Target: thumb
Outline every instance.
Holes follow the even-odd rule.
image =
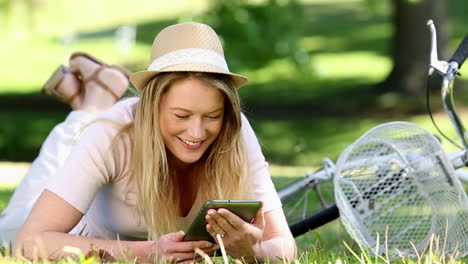
[[[185,235],[184,231],[180,230],[180,231],[173,233],[168,234],[168,238],[173,241],[177,242],[178,241],[182,241]]]

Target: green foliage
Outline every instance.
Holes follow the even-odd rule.
[[[1,185],[0,187],[0,211],[1,211],[6,208],[7,205],[9,200],[12,195],[14,191],[14,189],[12,188],[3,188]]]
[[[0,126],[0,160],[31,161],[36,157],[43,142],[53,127],[63,121],[66,115],[67,107],[63,104],[63,110],[56,110],[58,109],[49,110],[39,107],[35,110],[19,110],[11,111],[4,109],[0,111],[0,121],[6,125]]]
[[[242,0],[237,1],[225,0],[213,0],[210,7],[206,13],[201,16],[200,20],[210,25],[222,36],[226,53],[231,67],[235,70],[262,67],[274,59],[284,58],[288,58],[294,62],[297,66],[304,66],[307,61],[307,55],[299,46],[300,39],[303,34],[304,16],[300,4],[295,0],[270,0],[264,1],[260,4],[251,4],[252,1]]]
[[[0,11],[4,10],[8,8],[11,2],[11,0],[0,0]]]

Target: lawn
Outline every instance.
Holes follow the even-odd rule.
[[[257,133],[269,161],[276,164],[289,165],[319,165],[324,155],[335,159],[344,148],[366,130],[379,123],[394,120],[412,120],[404,113],[411,113],[415,105],[424,105],[424,98],[403,98],[395,94],[386,94],[370,99],[366,97],[369,85],[383,80],[391,68],[390,52],[391,22],[388,6],[384,5],[376,13],[370,12],[364,1],[359,0],[301,1],[306,19],[305,31],[300,40],[301,47],[308,55],[307,65],[300,70],[288,59],[274,59],[263,67],[255,69],[239,69],[240,73],[250,77],[250,83],[239,91],[245,106],[245,111]],[[158,30],[171,23],[190,20],[208,8],[207,1],[175,1],[174,5],[160,4],[153,1],[120,1],[104,14],[97,11],[112,1],[104,0],[97,5],[91,0],[76,2],[63,2],[56,4],[45,1],[38,10],[34,27],[28,28],[26,15],[20,4],[7,20],[6,30],[0,33],[0,51],[2,74],[0,81],[0,141],[0,161],[30,161],[35,157],[42,142],[51,128],[66,116],[68,108],[39,93],[40,87],[59,63],[64,63],[72,50],[85,50],[110,63],[122,64],[135,71],[145,68],[152,37]],[[467,7],[458,0],[450,0],[449,4],[454,32],[451,43],[454,47],[463,34],[463,10]],[[122,25],[135,25],[137,30],[135,44],[125,52],[119,48],[115,39],[115,29]],[[457,98],[468,98],[461,90],[462,86],[457,84]],[[124,9],[129,6],[143,5],[147,8]],[[71,32],[74,37],[65,42],[67,35]],[[437,92],[433,94],[433,101],[439,101]],[[462,71],[463,77],[468,76],[468,69]],[[87,14],[86,19],[76,14]],[[438,102],[434,109],[441,109]],[[426,121],[421,125],[429,128]]]
[[[245,112],[257,134],[264,153],[271,165],[271,172],[278,188],[321,166],[323,158],[328,157],[335,161],[343,150],[367,130],[384,122],[400,120],[414,122],[437,134],[427,114],[412,112],[414,104],[424,105],[424,98],[402,98],[394,94],[385,94],[369,102],[366,98],[368,86],[384,79],[393,65],[389,56],[392,27],[388,1],[375,13],[370,12],[364,0],[301,0],[306,19],[305,31],[300,40],[300,46],[307,53],[308,59],[304,69],[299,69],[289,60],[282,58],[272,60],[262,68],[237,70],[250,78],[250,83],[239,91],[245,106]],[[64,119],[70,109],[37,92],[56,65],[66,62],[70,53],[75,50],[87,51],[108,62],[123,65],[134,71],[145,69],[153,35],[168,24],[193,20],[208,7],[208,2],[200,0],[192,1],[175,0],[170,2],[139,0],[83,0],[78,2],[70,1],[45,1],[32,18],[33,27],[28,24],[29,18],[19,0],[13,13],[0,22],[4,29],[0,34],[0,67],[2,71],[0,82],[0,160],[0,208],[4,208],[16,185],[16,175],[22,175],[38,152],[41,144],[53,126]],[[363,263],[352,256],[342,241],[348,242],[355,251],[359,252],[338,219],[296,240],[305,254],[299,262],[336,263],[342,262]],[[462,0],[448,0],[454,33],[450,43],[453,48],[466,33],[466,14],[468,5]],[[137,30],[136,39],[131,49],[123,47],[115,38],[115,31],[122,25],[134,26]],[[436,110],[435,119],[444,132],[456,140],[456,134],[451,128],[450,121],[441,110],[438,92],[431,97]],[[333,201],[333,187],[329,183],[323,189],[329,201]],[[442,140],[445,148],[449,152],[457,149],[446,140]],[[457,100],[467,97],[461,90],[457,90]],[[318,205],[313,195],[308,203]],[[468,73],[468,67],[462,73],[465,80]],[[459,107],[463,115],[468,113],[464,107]],[[368,263],[386,262],[381,260]]]

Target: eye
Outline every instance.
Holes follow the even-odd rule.
[[[209,119],[216,120],[222,117],[220,116],[222,115],[211,115],[209,116],[205,116]]]
[[[179,119],[186,119],[190,116],[186,115],[181,115],[175,114],[175,117]]]

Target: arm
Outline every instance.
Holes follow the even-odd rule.
[[[265,213],[265,229],[263,234],[262,241],[261,251],[258,255],[263,261],[267,258],[273,261],[277,260],[276,256],[290,260],[294,259],[297,255],[297,250],[295,241],[291,233],[282,209],[276,209],[269,212]]]
[[[35,251],[39,253],[41,258],[52,259],[58,259],[66,256],[62,250],[65,245],[78,248],[85,254],[91,249],[91,245],[96,249],[102,249],[110,253],[115,257],[120,257],[125,248],[130,248],[135,256],[144,257],[140,249],[143,245],[136,242],[118,241],[106,240],[67,234],[80,220],[83,214],[60,197],[51,191],[45,190],[40,197],[19,233],[14,245],[14,252],[16,256],[23,256],[30,259],[34,257]]]
[[[297,252],[295,241],[291,233],[281,206],[281,202],[273,184],[268,168],[268,163],[266,162],[258,140],[250,124],[246,117],[242,114],[242,135],[244,139],[249,158],[249,164],[250,170],[253,180],[256,196],[262,200],[264,204],[263,209],[265,213],[264,217],[265,223],[265,228],[263,237],[262,237],[264,252],[271,257],[273,253],[283,253],[282,248],[284,245],[284,256],[288,258],[292,256],[296,256]]]
[[[290,232],[285,218],[282,209],[278,209],[264,213],[260,210],[252,224],[245,222],[239,217],[225,209],[220,209],[216,210],[209,210],[207,217],[207,229],[212,236],[216,239],[216,234],[224,234],[223,243],[228,254],[233,257],[240,259],[242,258],[249,263],[257,261],[265,262],[268,258],[272,262],[282,261],[285,258],[290,261],[296,257],[297,251],[295,242]]]
[[[196,258],[194,252],[195,248],[201,248],[208,254],[212,254],[217,248],[206,241],[188,242],[181,242],[184,236],[183,232],[173,233],[162,236],[156,241],[132,241],[110,240],[68,234],[69,231],[79,222],[83,215],[81,212],[57,195],[50,191],[45,190],[40,197],[19,233],[14,245],[14,254],[18,257],[23,256],[30,259],[36,258],[35,254],[39,254],[39,257],[43,259],[60,259],[67,255],[63,250],[63,246],[71,246],[79,249],[86,255],[91,249],[98,250],[103,250],[119,260],[122,257],[129,259],[137,258],[144,261],[154,258],[164,260],[191,260]],[[131,255],[125,255],[128,251]]]
[[[247,261],[252,262],[256,259],[262,261],[268,258],[272,261],[279,261],[276,257],[292,259],[296,256],[296,245],[289,228],[282,209],[280,201],[273,184],[268,169],[268,163],[266,162],[255,134],[246,117],[242,114],[242,129],[241,131],[248,155],[250,171],[255,191],[256,198],[263,201],[263,207],[256,216],[253,224],[246,223],[234,214],[226,210],[210,210],[207,219],[208,224],[207,229],[214,238],[218,234],[225,234],[223,241],[226,247],[227,252],[232,256],[237,258],[244,257]]]

